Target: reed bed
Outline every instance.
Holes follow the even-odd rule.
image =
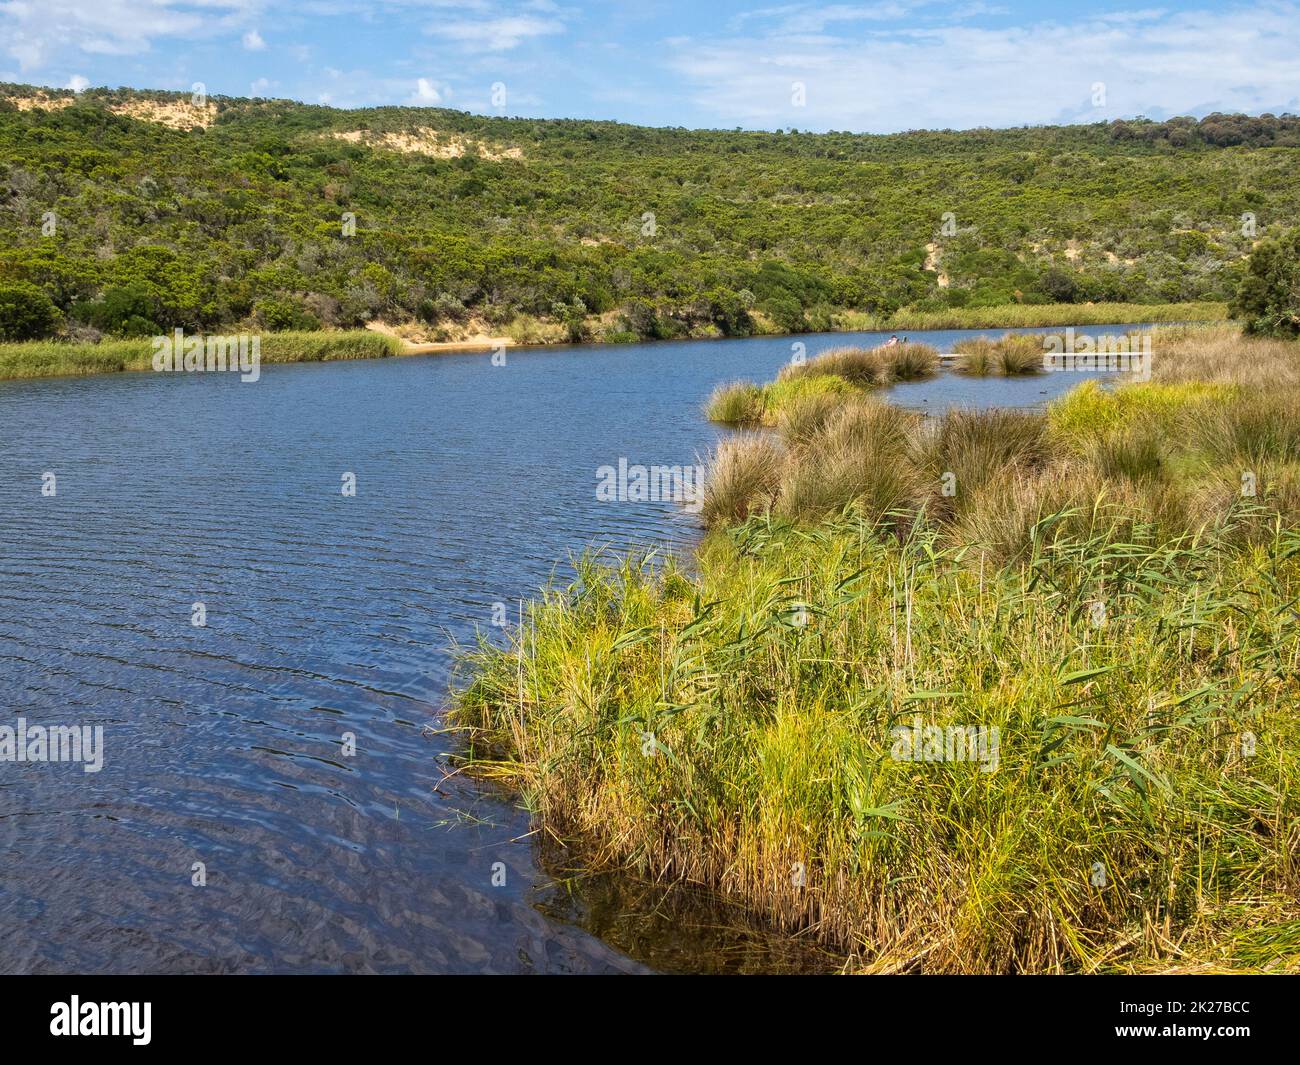
[[[929,530],[888,541],[852,515],[809,532],[759,519],[708,541],[697,578],[627,560],[612,566],[584,559],[572,584],[546,592],[506,649],[484,646],[464,660],[473,675],[453,715],[473,767],[521,789],[547,830],[581,843],[593,866],[630,868],[657,882],[708,885],[774,925],[845,953],[857,968],[880,972],[1101,972],[1209,964],[1235,970],[1295,970],[1300,958],[1300,800],[1296,704],[1300,622],[1286,606],[1300,591],[1295,532],[1280,533],[1257,555],[1231,554],[1211,537],[1162,544],[1140,525],[1128,541],[1044,536],[1069,513],[1039,521],[1033,552],[1015,569],[978,574]],[[998,764],[898,759],[898,725],[998,729]],[[1110,603],[1104,626],[1096,626],[1092,603]]]
[[[20,379],[151,370],[154,345],[151,338],[84,343],[38,341],[0,344],[0,379]],[[401,344],[397,339],[372,331],[323,331],[260,333],[260,359],[263,364],[390,357],[399,353]]]
[[[1103,302],[1088,304],[1019,304],[981,308],[952,308],[934,311],[921,311],[905,308],[891,315],[880,316],[864,312],[847,311],[837,316],[836,327],[846,331],[918,331],[927,329],[1000,328],[1023,328],[1136,323],[1222,322],[1228,318],[1227,304],[1220,302],[1191,302],[1160,304],[1138,304],[1118,302]]]
[[[1042,334],[1008,334],[1000,338],[964,338],[953,343],[953,352],[965,356],[955,365],[958,372],[973,376],[1011,376],[1035,374],[1042,371],[1046,337]]]
[[[1210,367],[1191,352],[1206,337],[1166,336],[1153,380],[1104,390],[1085,385],[1043,412],[956,412],[931,420],[889,407],[863,391],[803,397],[783,408],[777,430],[723,443],[703,513],[712,527],[689,573],[674,561],[584,556],[571,583],[547,588],[503,647],[486,640],[464,654],[452,718],[469,768],[521,789],[544,830],[573,844],[592,866],[629,869],[660,884],[704,885],[740,904],[755,918],[841,953],[855,970],[875,972],[1073,973],[1179,971],[1300,971],[1300,537],[1300,428],[1295,392],[1268,386],[1295,361],[1296,347],[1275,341],[1248,350],[1255,367]],[[971,730],[996,739],[995,756],[952,757]],[[900,728],[940,737],[938,757],[908,752]],[[1214,369],[1209,381],[1190,378],[1188,364]]]
[[[1106,388],[1088,380],[1041,412],[953,410],[940,419],[925,419],[894,411],[860,390],[799,397],[756,424],[774,425],[785,446],[776,490],[766,495],[772,514],[811,525],[857,504],[876,514],[884,501],[903,529],[926,517],[954,542],[965,543],[1001,563],[1024,553],[1028,526],[1056,506],[1086,503],[1088,493],[1103,494],[1135,520],[1150,522],[1172,536],[1226,523],[1237,495],[1223,489],[1233,483],[1289,523],[1300,519],[1292,487],[1300,478],[1300,388],[1285,385],[1300,356],[1296,345],[1274,340],[1249,342],[1242,348],[1250,367],[1214,364],[1216,381],[1188,380],[1185,365],[1205,365],[1202,351],[1225,351],[1218,329],[1157,331],[1152,379]],[[816,374],[816,358],[800,367],[786,367],[776,382],[844,380]],[[844,360],[877,354],[845,349],[821,357],[843,372]],[[1026,350],[1042,352],[1041,338],[1031,336]],[[991,540],[986,532],[1000,526],[1009,535]],[[968,517],[983,531],[974,540]],[[721,515],[733,512],[725,506],[707,511]]]
[[[833,348],[805,361],[785,365],[774,381],[761,385],[745,381],[724,383],[716,388],[705,406],[706,416],[718,423],[743,428],[772,427],[782,423],[788,411],[828,396],[850,397],[897,382],[922,379],[938,372],[940,362],[937,350],[926,344],[905,343],[871,349],[847,347]]]

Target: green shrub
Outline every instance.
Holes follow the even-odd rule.
[[[605,343],[612,344],[630,344],[640,342],[641,338],[633,331],[615,329],[605,332],[600,339]]]
[[[255,302],[254,313],[257,319],[264,328],[272,332],[293,331],[312,331],[320,328],[320,322],[316,317],[308,312],[297,301],[281,298],[267,298]]]
[[[805,317],[803,308],[795,298],[787,296],[777,296],[766,301],[760,309],[767,314],[779,331],[787,333],[798,333],[808,331],[809,325]]]
[[[72,317],[90,324],[106,333],[135,337],[160,335],[167,331],[159,324],[161,312],[160,302],[152,288],[143,282],[133,282],[108,288],[99,300],[75,304],[70,313]]]
[[[1240,283],[1230,308],[1232,317],[1242,320],[1248,332],[1293,338],[1300,336],[1300,226],[1281,236],[1260,241],[1251,252],[1246,273]]]
[[[0,340],[15,341],[41,339],[52,335],[61,324],[62,316],[51,300],[40,288],[25,282],[0,283]]]

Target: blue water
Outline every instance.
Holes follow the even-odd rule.
[[[542,869],[526,815],[508,798],[447,773],[450,738],[434,734],[445,699],[451,642],[470,640],[589,544],[691,548],[697,522],[676,503],[599,503],[595,471],[618,462],[674,466],[701,462],[720,434],[700,413],[715,384],[740,377],[768,380],[802,342],[808,356],[835,345],[881,342],[883,334],[836,335],[510,351],[503,367],[480,353],[266,367],[255,384],[231,374],[140,374],[0,383],[0,723],[103,726],[104,769],[87,775],[78,764],[0,763],[0,972],[540,972],[718,968],[717,958],[674,944],[663,951],[635,931],[615,936],[580,894],[570,899]],[[976,380],[950,375],[893,390],[896,401],[933,409],[952,403],[1034,405],[1078,382],[1079,374]],[[945,350],[967,331],[910,334]],[[56,495],[41,495],[44,473],[56,475]],[[355,474],[356,495],[342,495],[343,475]],[[206,626],[192,625],[195,602],[205,607]]]

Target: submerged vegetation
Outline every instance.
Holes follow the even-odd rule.
[[[1041,412],[956,412],[935,420],[888,406],[859,388],[802,397],[782,409],[774,430],[725,440],[714,459],[703,514],[711,528],[691,574],[672,561],[581,559],[573,583],[546,591],[504,648],[486,642],[468,656],[453,719],[466,736],[470,765],[524,790],[546,831],[575,842],[596,866],[629,866],[658,881],[709,885],[774,925],[841,951],[857,969],[885,972],[1279,971],[1300,968],[1300,573],[1300,347],[1219,328],[1157,332],[1153,379],[1105,390],[1087,383]]]

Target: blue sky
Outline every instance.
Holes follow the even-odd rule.
[[[1220,110],[1300,112],[1300,2],[1174,4],[1013,2],[744,3],[673,0],[614,0],[604,3],[551,0],[0,0],[0,79],[58,86],[117,85],[186,90],[199,81],[215,94],[276,96],[349,107],[404,103],[438,105],[491,114],[614,119],[656,125],[872,131],[1090,121],[1143,114],[1155,118]]]

